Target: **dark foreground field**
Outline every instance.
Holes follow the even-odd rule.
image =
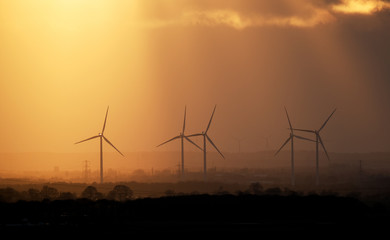
[[[254,195],[244,194],[242,195],[198,195],[140,199],[123,202],[106,200],[91,201],[86,199],[66,200],[21,201],[13,203],[0,203],[0,230],[2,234],[20,235],[59,236],[75,237],[80,236],[105,236],[124,235],[130,237],[134,234],[148,236],[156,234],[168,234],[174,236],[188,236],[214,234],[227,236],[233,235],[262,236],[259,234],[300,234],[312,232],[316,232],[321,235],[346,234],[352,236],[363,234],[374,236],[388,232],[390,225],[390,215],[384,206],[369,206],[354,198],[350,197],[310,195],[306,196],[288,196]]]

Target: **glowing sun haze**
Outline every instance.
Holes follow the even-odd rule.
[[[390,7],[390,3],[382,0],[344,0],[337,4],[333,5],[332,9],[337,12],[347,13],[354,14],[352,13],[363,14],[371,14],[376,12],[381,11],[384,9],[389,9]]]
[[[390,2],[386,0],[277,0],[268,1],[248,0],[98,0],[0,0],[0,129],[1,133],[0,152],[98,152],[98,140],[76,146],[72,143],[100,133],[106,108],[110,106],[105,135],[123,152],[179,150],[177,142],[156,150],[156,145],[179,133],[182,125],[184,106],[187,105],[187,133],[202,131],[206,126],[214,104],[218,105],[210,134],[222,151],[230,151],[237,145],[232,136],[247,138],[242,151],[259,151],[265,148],[265,137],[269,136],[269,145],[275,150],[288,134],[283,105],[289,109],[294,126],[304,128],[318,128],[334,107],[339,108],[323,135],[330,152],[389,151],[390,92]],[[310,145],[300,144],[297,148],[310,149]]]

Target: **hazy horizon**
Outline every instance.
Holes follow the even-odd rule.
[[[88,161],[88,165],[91,170],[99,170],[99,152],[90,152],[88,153],[0,153],[0,158],[4,160],[0,164],[0,172],[29,171],[53,171],[56,169],[60,169],[64,171],[79,171],[84,168],[85,161]],[[242,169],[246,168],[253,169],[268,169],[291,168],[290,151],[287,149],[274,156],[275,151],[269,150],[254,152],[224,152],[225,159],[221,158],[217,152],[209,152],[207,167],[211,169],[216,167],[219,169]],[[126,152],[124,158],[115,152],[104,152],[104,171],[112,169],[131,172],[140,169],[148,170],[152,169],[161,171],[166,169],[177,170],[181,160],[179,151],[158,151],[153,152]],[[324,152],[320,152],[319,157],[320,168],[328,168],[330,165],[335,166],[340,166],[346,164],[358,165],[360,160],[365,164],[369,164],[377,168],[383,166],[383,171],[387,171],[389,163],[390,152],[366,153],[339,153],[329,152],[330,160],[328,161]],[[203,153],[200,151],[189,151],[185,153],[185,169],[190,171],[203,172]],[[295,162],[297,169],[304,168],[313,168],[314,172],[315,162],[315,151],[301,150],[296,149],[295,154]]]

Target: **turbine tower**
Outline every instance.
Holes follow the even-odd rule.
[[[191,143],[201,150],[202,150],[199,146],[192,141],[184,134],[185,130],[186,120],[186,106],[185,108],[184,115],[184,119],[182,132],[179,133],[179,135],[172,138],[158,145],[157,147],[161,146],[167,143],[177,139],[181,139],[181,165],[182,177],[184,177],[184,139]]]
[[[207,134],[208,131],[210,127],[214,115],[216,108],[216,104],[215,106],[208,124],[205,131],[202,131],[202,133],[193,134],[188,136],[188,137],[203,136],[203,142],[204,148],[203,146],[204,158],[204,179],[206,182],[207,178],[207,160],[206,162],[207,154],[207,142],[208,140],[211,144],[218,152],[223,158],[225,158],[223,154],[221,152],[216,146],[211,139]]]
[[[333,111],[320,128],[315,130],[301,129],[293,129],[297,131],[307,132],[315,134],[316,139],[315,143],[316,141],[316,184],[318,187],[319,183],[319,143],[320,143],[326,155],[328,160],[330,160],[329,156],[322,140],[320,135],[320,131],[322,130],[333,115],[337,109],[334,109]]]
[[[103,126],[101,133],[100,133],[97,135],[86,139],[75,143],[76,144],[77,144],[94,139],[95,138],[100,138],[100,179],[101,177],[100,181],[102,185],[103,181],[103,139],[110,145],[120,154],[123,156],[125,156],[107,139],[104,135],[104,134],[107,118],[109,107],[107,107],[107,109]]]
[[[231,137],[236,141],[237,141],[237,146],[238,146],[237,150],[238,148],[238,153],[241,153],[241,143],[244,139],[245,141],[245,138],[238,138],[234,136]]]
[[[316,142],[315,141],[304,137],[300,136],[294,134],[292,125],[286,108],[285,109],[285,110],[288,121],[290,128],[290,135],[287,139],[275,154],[275,156],[279,153],[288,142],[291,141],[291,182],[292,186],[295,186],[295,182],[294,163],[294,137],[300,139],[308,141]]]

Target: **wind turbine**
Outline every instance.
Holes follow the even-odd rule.
[[[192,141],[184,134],[185,130],[186,118],[186,106],[185,108],[184,115],[184,119],[182,132],[179,133],[179,135],[172,138],[162,143],[157,146],[158,147],[172,141],[177,139],[181,139],[181,162],[182,178],[184,175],[184,139],[185,139],[194,145],[201,150],[202,150],[199,146]]]
[[[292,186],[295,186],[295,182],[294,163],[294,137],[300,139],[308,141],[316,142],[312,140],[301,136],[299,136],[294,134],[292,125],[286,108],[285,109],[285,110],[288,121],[290,128],[290,135],[287,139],[275,154],[275,156],[277,155],[288,142],[291,141],[291,180]]]
[[[241,143],[244,139],[245,141],[245,138],[239,138],[232,136],[232,137],[236,142],[237,140],[238,148],[238,153],[241,153]]]
[[[208,179],[207,178],[207,160],[206,162],[207,154],[207,142],[208,140],[211,144],[218,152],[223,158],[225,158],[223,154],[221,152],[216,146],[211,139],[207,134],[208,131],[210,127],[214,115],[216,108],[216,104],[215,106],[208,124],[205,131],[202,131],[202,133],[193,134],[188,136],[188,137],[203,136],[203,141],[204,149],[203,147],[204,157],[204,180]]]
[[[102,184],[103,182],[103,139],[110,145],[120,154],[123,156],[125,156],[107,139],[104,135],[104,134],[107,118],[109,107],[107,107],[107,109],[103,126],[101,133],[100,133],[97,135],[86,139],[75,143],[76,144],[77,144],[94,139],[95,138],[100,138],[100,179]]]
[[[297,131],[298,131],[314,133],[316,137],[316,178],[316,184],[318,187],[319,183],[319,143],[320,143],[328,159],[329,160],[330,160],[329,156],[322,140],[320,135],[320,131],[322,130],[333,115],[337,109],[334,109],[332,113],[330,115],[322,125],[319,129],[315,130],[299,129],[293,129]]]

